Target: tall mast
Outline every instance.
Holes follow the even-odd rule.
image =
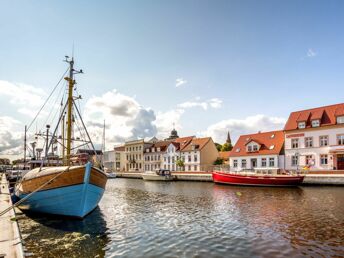
[[[73,97],[73,90],[75,82],[73,78],[74,72],[73,74],[74,59],[68,60],[66,57],[66,62],[68,62],[70,66],[69,75],[69,77],[65,78],[68,82],[68,98],[67,103],[68,101],[67,114],[67,143],[66,150],[67,162],[67,166],[71,165],[70,164],[71,145],[72,129],[72,117]]]
[[[69,59],[69,58],[70,57],[66,56],[65,62],[69,63],[70,66],[69,71],[69,77],[64,78],[68,81],[68,90],[67,111],[67,132],[66,157],[67,161],[66,163],[68,167],[70,164],[71,147],[72,135],[72,124],[73,122],[72,115],[73,101],[74,103],[73,96],[73,92],[74,86],[76,83],[74,79],[74,74],[81,73],[83,73],[83,71],[74,70],[74,58]]]

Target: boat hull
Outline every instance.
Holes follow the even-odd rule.
[[[233,174],[214,171],[212,174],[213,180],[216,183],[228,184],[237,185],[262,186],[297,186],[303,183],[304,176],[273,176],[243,175]]]
[[[35,170],[28,173],[16,187],[15,194],[19,199],[27,198],[18,207],[23,210],[44,213],[82,218],[96,208],[103,195],[107,179],[106,174],[88,164],[85,166],[79,166],[64,168],[44,168],[40,171]],[[37,191],[36,191],[40,186],[44,186]]]

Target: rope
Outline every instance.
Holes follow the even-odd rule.
[[[53,90],[48,97],[41,108],[40,109],[30,124],[27,128],[27,132],[28,131],[34,122],[37,118],[40,113],[50,98],[56,89],[57,87],[63,79],[67,72],[68,72],[69,68],[64,72],[64,73],[58,82],[55,86]]]
[[[25,201],[29,198],[34,194],[40,190],[45,186],[54,180],[59,176],[63,174],[65,172],[69,171],[70,166],[65,170],[64,170],[40,186],[34,191],[29,194],[11,206],[1,212],[0,213],[0,217],[2,216],[15,207],[16,207]]]

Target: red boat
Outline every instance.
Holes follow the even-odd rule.
[[[216,183],[228,184],[239,185],[262,186],[296,186],[302,183],[304,179],[304,175],[260,175],[252,173],[241,174],[237,173],[225,172],[215,171],[212,173],[213,181]]]

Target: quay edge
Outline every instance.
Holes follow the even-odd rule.
[[[323,185],[344,186],[344,173],[342,174],[310,174],[306,175],[304,181],[302,185],[315,185],[319,186]],[[171,173],[177,181],[194,181],[213,182],[211,173],[199,172],[201,173],[193,172],[194,173],[186,172],[173,172]],[[116,177],[121,178],[129,178],[142,179],[142,172],[116,172]]]
[[[24,257],[24,253],[21,236],[20,235],[18,223],[16,219],[16,215],[13,207],[11,210],[0,217],[0,257],[11,258],[20,258]],[[0,212],[12,206],[12,202],[8,182],[4,173],[0,177],[1,177],[0,196]]]

